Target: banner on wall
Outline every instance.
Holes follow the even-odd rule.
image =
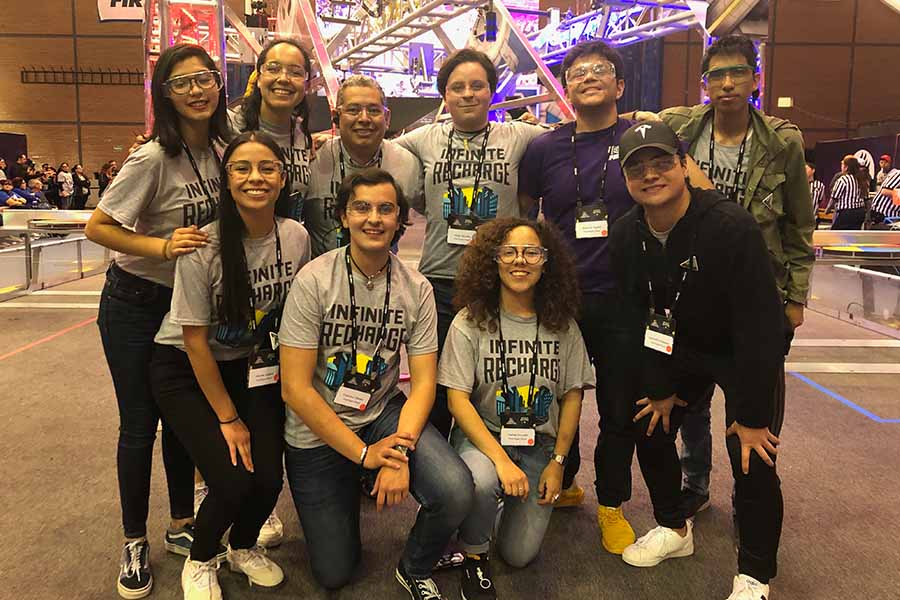
[[[98,12],[100,21],[143,21],[144,13],[143,0],[98,0]]]

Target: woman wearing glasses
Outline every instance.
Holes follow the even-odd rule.
[[[101,297],[98,325],[116,393],[120,418],[117,464],[125,543],[118,583],[119,594],[125,598],[141,598],[149,594],[153,584],[146,531],[153,447],[160,415],[150,392],[149,368],[154,337],[170,305],[176,259],[206,245],[207,234],[199,229],[214,219],[219,185],[218,159],[213,145],[227,142],[229,132],[221,77],[212,59],[201,47],[177,44],[159,57],[151,82],[154,123],[151,139],[131,154],[92,215],[85,232],[89,239],[116,251]],[[165,540],[167,550],[186,556],[192,540],[193,502],[193,466],[183,446],[163,419],[163,456],[169,490],[171,520]]]
[[[260,53],[256,65],[256,76],[249,94],[244,98],[240,109],[230,113],[233,129],[239,132],[260,130],[272,136],[285,153],[288,178],[288,189],[293,205],[293,217],[298,220],[310,178],[309,161],[309,150],[311,143],[309,128],[309,102],[306,96],[308,82],[311,77],[311,61],[308,53],[298,42],[288,39],[276,39],[267,44]]]
[[[245,574],[251,584],[274,588],[284,580],[282,571],[257,544],[260,529],[274,507],[282,486],[284,406],[280,395],[277,334],[283,303],[296,273],[309,259],[309,237],[302,225],[286,217],[287,193],[284,155],[272,137],[260,132],[245,132],[234,139],[224,152],[217,221],[202,228],[208,243],[177,262],[171,308],[159,331],[150,369],[153,392],[163,415],[184,444],[210,489],[196,516],[193,544],[181,575],[185,600],[221,598],[216,572],[219,541],[230,526],[227,557],[231,570]]]
[[[462,308],[453,320],[441,357],[437,383],[448,387],[449,409],[456,422],[450,441],[470,470],[476,487],[473,508],[459,529],[459,540],[467,557],[462,574],[462,596],[468,600],[497,598],[491,577],[489,554],[499,500],[505,501],[495,546],[506,563],[517,568],[525,567],[537,556],[556,500],[561,490],[564,465],[578,425],[583,391],[594,387],[595,379],[585,345],[575,320],[579,297],[574,262],[557,230],[550,224],[514,218],[501,218],[482,225],[463,255],[457,279],[456,305]]]

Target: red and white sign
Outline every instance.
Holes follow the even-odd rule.
[[[143,21],[144,17],[144,2],[149,0],[98,0],[98,12],[100,21]]]

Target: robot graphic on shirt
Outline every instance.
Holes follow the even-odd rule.
[[[527,400],[530,385],[510,387],[513,398],[508,402],[504,396],[502,388],[497,390],[496,395],[497,412],[498,416],[510,413],[524,413],[528,410]],[[535,391],[533,400],[534,404],[533,414],[535,423],[540,424],[546,423],[549,417],[549,412],[553,397],[552,392],[545,386],[541,386]]]
[[[326,374],[325,372],[324,382],[329,389],[337,390],[345,380],[351,360],[351,353],[345,352],[340,352],[335,355],[327,359]],[[379,357],[373,361],[371,357],[362,353],[357,353],[357,372],[369,375],[373,374],[373,369],[377,369],[377,375],[381,376],[387,371],[387,364],[383,359]]]
[[[489,186],[480,186],[477,194],[473,197],[474,187],[461,188],[454,186],[452,193],[448,191],[443,196],[443,218],[447,218],[452,214],[461,215],[468,214],[474,205],[474,214],[481,219],[491,219],[497,217],[498,195]]]

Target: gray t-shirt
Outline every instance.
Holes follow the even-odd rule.
[[[337,235],[341,227],[340,220],[334,212],[335,199],[342,180],[341,173],[341,152],[340,139],[335,138],[326,142],[316,153],[316,160],[310,164],[310,183],[303,210],[303,221],[311,235],[312,243],[312,255],[316,257],[338,246]],[[418,159],[408,151],[388,139],[382,143],[381,160],[378,166],[392,175],[411,204],[421,206],[422,182],[422,169]],[[344,150],[344,176],[359,172],[362,168],[354,165],[348,153]]]
[[[176,346],[184,351],[183,326],[209,326],[209,343],[216,361],[232,360],[249,356],[252,346],[231,347],[217,342],[215,336],[218,323],[218,305],[222,295],[223,275],[217,222],[213,222],[202,229],[209,234],[208,245],[177,259],[174,288],[170,311],[165,317],[154,341],[160,344]],[[302,225],[290,219],[276,218],[282,253],[283,265],[279,266],[277,261],[275,229],[263,238],[245,238],[243,244],[248,266],[248,273],[253,291],[257,323],[267,313],[285,301],[295,276],[310,259],[309,236]]]
[[[498,370],[500,362],[500,334],[479,329],[473,321],[468,320],[468,309],[462,309],[454,319],[440,357],[438,383],[450,388],[470,393],[470,398],[490,431],[499,432],[501,428],[498,408],[501,401],[502,379]],[[571,320],[566,331],[554,333],[541,324],[539,335],[537,370],[535,380],[535,415],[540,421],[547,420],[536,428],[537,432],[556,437],[559,423],[559,400],[572,389],[593,389],[596,380],[584,342],[576,322]],[[527,399],[533,363],[536,318],[525,318],[502,312],[501,323],[506,353],[507,376],[510,388],[515,388],[522,399]]]
[[[194,225],[202,227],[215,219],[219,192],[219,157],[221,150],[204,149],[191,151],[203,181],[199,182],[185,150],[174,158],[167,157],[159,141],[153,140],[142,145],[129,155],[111,184],[104,192],[98,208],[124,226],[144,236],[169,239],[174,229]],[[127,272],[168,287],[173,287],[175,261],[167,261],[160,257],[139,257],[116,252],[115,263]]]
[[[405,346],[409,357],[437,352],[437,317],[432,287],[422,275],[391,254],[391,291],[387,322],[387,334],[379,355],[383,362],[380,386],[373,394],[365,411],[334,404],[335,395],[342,382],[352,356],[351,342],[350,295],[344,247],[328,252],[313,260],[298,274],[285,306],[279,337],[280,345],[305,349],[318,349],[313,385],[318,393],[350,429],[358,431],[379,417],[390,398],[396,393],[399,375],[401,345]],[[358,317],[357,322],[359,336],[357,367],[359,372],[364,372],[372,358],[381,324],[386,288],[386,276],[377,277],[372,290],[367,290],[357,275],[354,281]],[[312,448],[324,443],[289,409],[285,429],[285,441],[296,448]]]
[[[711,163],[709,154],[710,138],[712,131],[712,119],[708,120],[689,152],[703,172],[707,174],[717,189],[729,199],[735,199],[739,202],[743,202],[743,193],[747,186],[750,168],[750,160],[753,138],[752,127],[748,130],[740,173],[740,180],[735,194],[735,184],[737,173],[737,163],[740,152],[740,144],[733,146],[727,146],[720,143],[715,144],[714,170],[711,174]]]
[[[286,172],[290,174],[291,194],[299,193],[302,198],[306,196],[310,180],[310,160],[306,137],[302,132],[300,119],[296,119],[293,135],[293,147],[291,143],[291,132],[289,128],[279,128],[260,119],[259,130],[271,136],[284,153],[287,162],[285,166]],[[233,109],[228,111],[229,120],[232,128],[236,134],[241,133],[244,126],[244,120],[240,109]]]
[[[452,146],[452,178],[455,187],[461,190],[465,200],[465,206],[452,202],[448,194],[448,183],[451,173],[451,163],[447,156],[448,138],[453,127],[451,121],[422,127],[397,139],[397,143],[417,156],[422,163],[424,174],[424,203],[412,206],[426,217],[426,231],[419,270],[428,277],[453,279],[465,246],[448,244],[448,215],[452,212],[466,214],[471,204],[476,172],[481,169],[479,188],[483,191],[474,211],[480,219],[492,219],[496,217],[520,216],[517,193],[519,163],[530,141],[545,132],[545,128],[521,122],[491,123],[484,158],[481,154],[483,135],[455,133]]]

